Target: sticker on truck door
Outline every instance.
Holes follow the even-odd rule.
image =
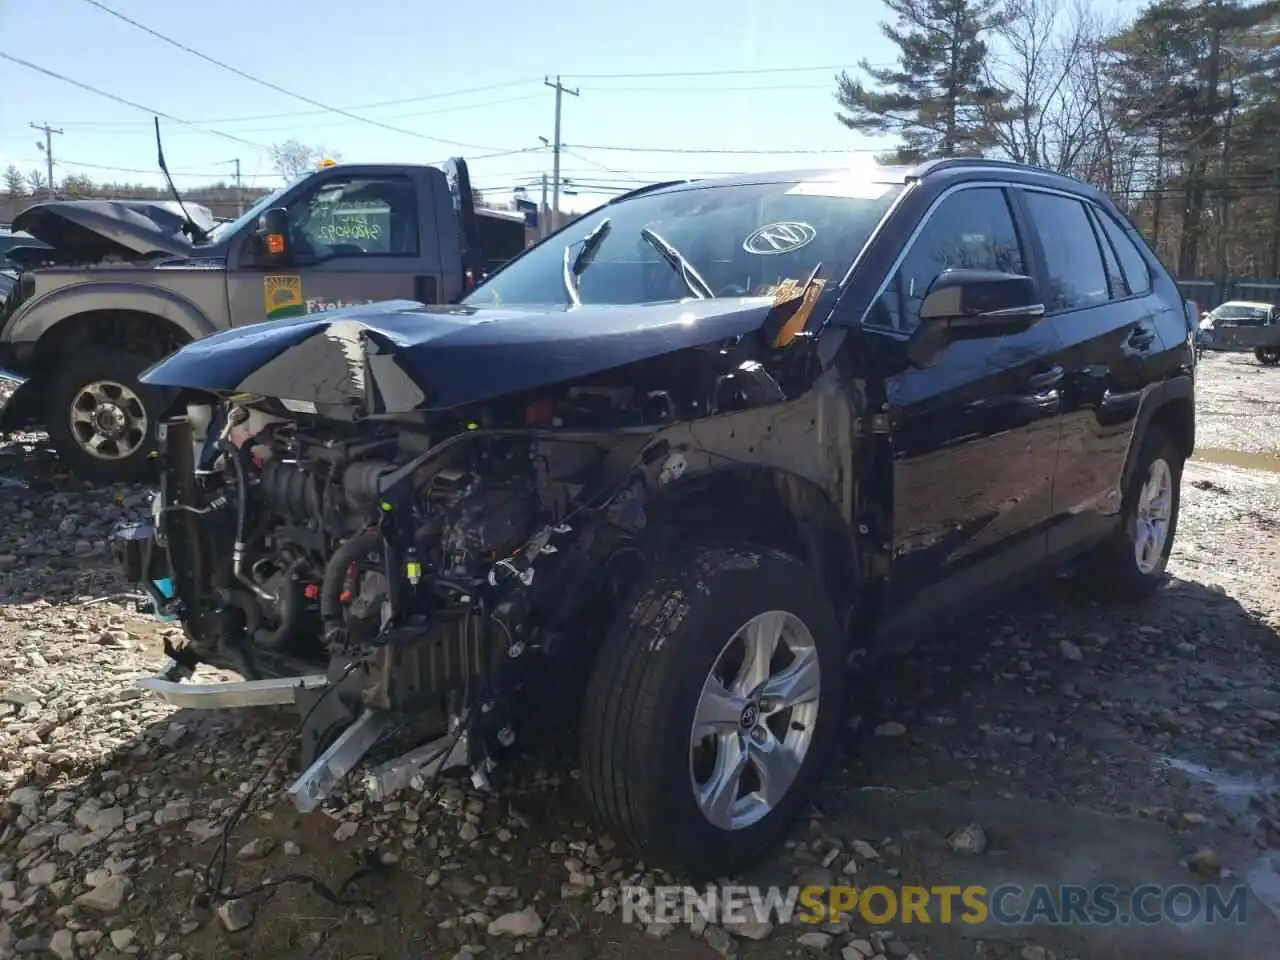
[[[267,275],[263,280],[264,309],[268,320],[305,315],[307,311],[306,304],[303,298],[301,279],[298,275]]]

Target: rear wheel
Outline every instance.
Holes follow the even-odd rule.
[[[1280,348],[1257,348],[1254,352],[1255,358],[1261,363],[1265,365],[1275,365],[1280,364]]]
[[[1154,425],[1147,430],[1125,493],[1122,510],[1123,524],[1083,565],[1087,579],[1100,596],[1118,601],[1136,601],[1146,598],[1155,591],[1163,579],[1175,537],[1180,505],[1180,487],[1184,458],[1169,433]]]
[[[801,562],[771,550],[747,547],[701,549],[661,566],[622,610],[607,636],[588,688],[582,727],[583,771],[589,796],[603,825],[645,862],[704,878],[734,873],[770,852],[800,815],[821,773],[840,720],[843,677],[842,635],[833,610],[818,583]]]
[[[84,355],[60,362],[46,396],[46,420],[50,436],[59,457],[78,477],[99,482],[133,482],[147,478],[152,473],[158,403],[154,392],[138,383],[138,377],[152,362],[144,358],[116,350],[93,349]]]

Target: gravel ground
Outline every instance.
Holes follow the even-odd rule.
[[[1280,691],[1277,508],[1280,504],[1280,370],[1264,370],[1248,358],[1210,355],[1201,368],[1199,441],[1205,459],[1187,465],[1178,541],[1168,585],[1143,608],[1095,607],[1067,580],[1055,581],[976,620],[944,629],[910,655],[859,681],[840,764],[783,853],[747,879],[759,883],[1032,884],[1248,883],[1251,891],[1246,923],[1209,925],[1033,927],[845,923],[824,927],[627,926],[617,909],[619,885],[660,881],[590,828],[572,769],[569,737],[504,769],[493,793],[478,793],[465,779],[375,805],[344,796],[329,809],[299,816],[279,795],[297,766],[290,717],[278,711],[200,714],[176,710],[129,688],[134,677],[155,671],[166,626],[133,611],[114,573],[105,541],[115,522],[143,507],[142,489],[91,489],[66,478],[32,437],[0,449],[0,477],[21,478],[29,487],[0,486],[0,956],[199,958],[300,957],[345,958],[467,957],[646,958],[662,951],[685,957],[1014,958],[1018,960],[1275,956],[1280,937]],[[242,895],[215,912],[200,902],[206,870],[234,809],[260,775],[266,784],[230,837],[223,885]]]

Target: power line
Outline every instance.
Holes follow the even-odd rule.
[[[734,149],[605,145],[574,144],[575,149],[635,153],[654,153],[708,155],[754,155],[758,156],[779,155],[834,155],[854,153],[882,153],[893,149],[887,146],[860,148],[856,147],[815,149],[807,148],[781,149]]]
[[[184,126],[202,129],[205,133],[259,150],[268,150],[265,146],[240,137],[210,128],[201,128],[190,122],[108,92],[101,89],[71,78],[0,50],[0,58],[35,71],[124,105],[153,115]]]
[[[542,78],[516,80],[413,97],[348,106],[347,110],[362,110],[401,105],[510,88],[529,84]],[[309,110],[224,118],[212,118],[195,121],[200,123],[221,124],[231,124],[263,120],[286,119],[327,114],[330,110]],[[128,126],[151,125],[146,121],[102,121],[84,120],[80,121],[60,121],[67,126]],[[483,104],[464,104],[438,111],[430,111],[431,113],[487,105]],[[426,114],[411,113],[396,115],[388,119]],[[536,95],[531,95],[514,99],[530,99]],[[495,101],[495,103],[515,101]]]
[[[624,73],[566,74],[565,78],[577,80],[598,79],[648,79],[729,76],[744,76],[846,70],[860,68],[857,63],[831,66],[802,66],[703,71],[677,71]]]
[[[317,107],[321,110],[334,113],[396,133],[434,142],[469,149],[494,150],[499,148],[462,142],[431,136],[391,125],[338,108],[331,106],[302,94],[297,93],[265,80],[203,53],[157,31],[119,12],[96,0],[83,0],[87,3],[114,17],[119,19],[154,37],[204,61],[266,88]]]

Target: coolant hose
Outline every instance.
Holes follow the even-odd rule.
[[[225,437],[218,441],[218,448],[226,454],[235,471],[237,491],[236,500],[237,519],[233,552],[233,576],[261,599],[274,602],[274,598],[243,573],[243,563],[246,546],[244,540],[248,509],[248,482],[245,464],[247,453],[242,447],[238,447]]]
[[[333,554],[326,565],[320,592],[320,609],[325,639],[329,639],[333,631],[343,626],[342,591],[347,571],[352,562],[371,550],[381,547],[383,538],[380,530],[372,529],[361,533],[341,545]]]

